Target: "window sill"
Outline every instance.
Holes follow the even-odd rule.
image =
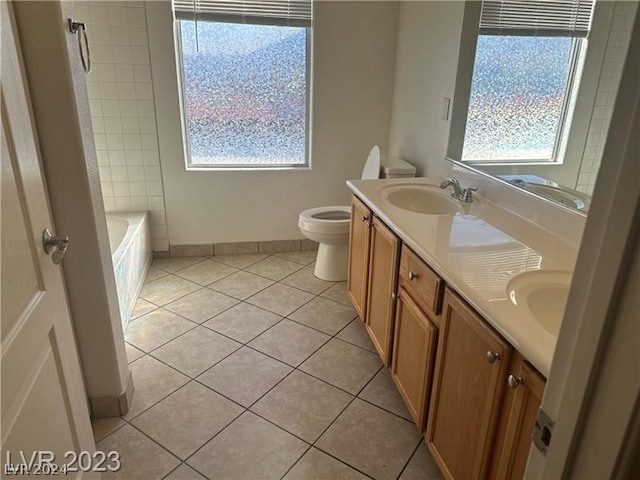
[[[209,166],[186,166],[184,171],[191,172],[262,172],[285,171],[310,171],[312,170],[311,166],[306,165],[304,166],[283,166],[247,167],[231,167]]]
[[[497,167],[520,166],[541,166],[545,167],[550,166],[555,166],[559,167],[563,165],[563,162],[555,161],[474,161],[462,160],[462,163],[465,164],[476,167]]]

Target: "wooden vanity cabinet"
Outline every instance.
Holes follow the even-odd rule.
[[[368,333],[385,366],[390,366],[394,323],[395,307],[395,295],[397,283],[400,240],[379,219],[374,216],[372,220],[369,260],[365,326]]]
[[[482,318],[451,290],[447,287],[444,296],[443,312],[441,316],[436,364],[425,439],[429,449],[445,477],[451,479],[481,479],[486,477],[490,464],[496,430],[501,409],[501,403],[512,349]]]
[[[512,480],[523,479],[532,441],[533,430],[545,387],[545,379],[517,352],[513,355],[507,378],[503,380],[506,391],[501,411],[501,416],[495,443],[489,478],[494,479]]]
[[[347,288],[348,294],[369,335],[385,366],[390,366],[393,334],[393,324],[395,312],[395,296],[399,266],[400,240],[386,225],[372,214],[371,210],[357,198],[352,196],[349,254],[348,279]]]
[[[436,349],[437,329],[434,324],[401,285],[397,300],[392,365],[390,371],[393,380],[407,408],[420,432],[424,431],[431,382]]]
[[[362,321],[366,320],[366,307],[368,280],[369,257],[370,245],[370,228],[372,216],[371,210],[355,196],[352,196],[349,244],[347,289],[350,299]]]
[[[403,246],[400,261],[392,360],[390,372],[393,380],[407,408],[420,432],[424,432],[432,380],[442,296],[444,282],[418,257],[407,246]]]

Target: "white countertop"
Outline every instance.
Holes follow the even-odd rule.
[[[547,378],[562,318],[544,327],[524,307],[515,305],[508,297],[507,283],[519,273],[536,270],[564,271],[573,272],[579,246],[570,243],[533,223],[476,194],[472,203],[460,203],[460,212],[453,215],[431,215],[416,213],[394,206],[384,198],[385,187],[405,184],[438,186],[441,179],[427,178],[380,179],[347,181],[348,187],[417,254],[428,264],[458,293],[469,303],[529,361]]]

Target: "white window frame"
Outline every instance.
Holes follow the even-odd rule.
[[[608,35],[615,3],[603,0],[596,2],[590,34],[588,50],[585,57],[585,63],[575,105],[575,110],[572,123],[568,129],[566,150],[564,163],[538,162],[531,164],[519,162],[506,163],[490,162],[469,162],[461,160],[466,126],[480,15],[481,2],[470,1],[465,4],[453,103],[450,120],[449,138],[447,146],[446,158],[472,169],[480,166],[482,171],[494,176],[512,173],[513,168],[519,166],[528,166],[530,172],[543,177],[557,178],[560,183],[570,184],[575,181],[587,140],[588,126],[594,109],[600,72],[607,44]]]
[[[493,160],[489,159],[483,159],[465,158],[463,154],[460,159],[465,163],[475,165],[539,165],[560,164],[564,162],[568,140],[573,122],[573,116],[584,65],[585,54],[588,47],[588,40],[584,38],[573,38],[570,65],[567,77],[567,84],[563,98],[563,103],[550,159],[532,159],[522,158],[500,159]],[[484,36],[480,32],[477,37]],[[473,86],[473,76],[471,82]]]
[[[174,41],[176,56],[176,62],[178,86],[184,157],[184,166],[186,171],[258,171],[281,170],[311,170],[311,147],[312,117],[311,113],[312,97],[312,40],[313,30],[312,26],[299,28],[306,28],[306,41],[305,64],[306,69],[305,86],[305,150],[303,163],[281,163],[241,164],[231,165],[197,164],[191,163],[190,145],[185,106],[185,80],[184,75],[181,30],[180,19],[176,18],[174,13]],[[254,21],[248,21],[243,23],[256,25],[269,24],[268,22],[261,22],[259,18]],[[198,19],[197,23],[211,23],[214,21]],[[228,22],[218,21],[216,23],[239,23],[232,21]]]

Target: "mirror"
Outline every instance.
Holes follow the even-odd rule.
[[[466,1],[447,157],[453,161],[489,174],[513,185],[587,214],[599,167],[639,1],[614,1],[596,0],[586,38],[554,35],[537,31],[535,35],[516,35],[519,30],[492,26],[480,2]],[[492,0],[484,4],[500,3]]]

